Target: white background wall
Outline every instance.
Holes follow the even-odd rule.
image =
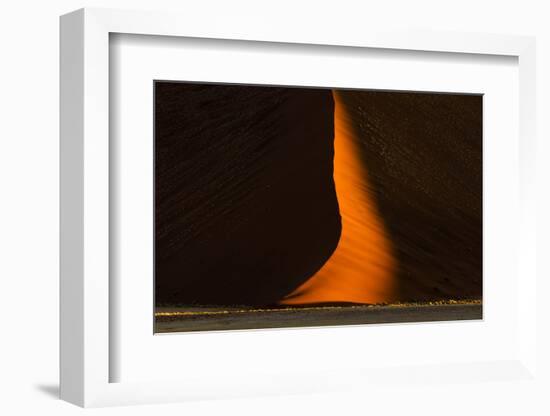
[[[58,382],[58,63],[58,16],[83,6],[143,9],[179,10],[188,13],[221,13],[229,19],[234,13],[268,16],[284,25],[287,20],[302,22],[305,31],[309,20],[320,19],[331,25],[367,25],[373,21],[399,27],[417,27],[449,30],[534,35],[538,37],[538,70],[539,188],[542,193],[539,212],[550,212],[550,153],[548,116],[550,111],[550,13],[544,6],[547,1],[465,0],[449,2],[444,0],[312,1],[226,1],[112,0],[65,1],[12,0],[3,2],[0,14],[0,188],[1,192],[0,209],[0,326],[2,341],[0,345],[0,413],[7,415],[28,414],[73,414],[82,410],[56,399]],[[330,395],[205,402],[182,404],[93,410],[101,414],[149,414],[153,412],[224,415],[229,414],[348,414],[391,413],[396,401],[409,400],[412,415],[437,406],[446,414],[543,414],[543,408],[537,408],[534,401],[514,393],[515,387],[502,384],[491,388],[498,400],[490,401],[470,386],[458,386],[455,401],[442,403],[437,397],[427,397],[419,390],[404,398],[392,398],[385,409],[370,409],[368,393],[363,398],[342,393]],[[550,221],[539,215],[539,245],[549,252]],[[540,256],[539,273],[550,277],[547,256]],[[540,293],[550,293],[549,284],[543,280],[538,289]],[[541,302],[540,311],[548,315],[549,307]],[[545,346],[549,351],[548,335],[541,332]],[[549,364],[547,358],[542,355],[543,365]]]

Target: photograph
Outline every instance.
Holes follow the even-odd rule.
[[[154,273],[155,333],[174,332],[349,325],[482,319],[483,220],[483,94],[473,94],[262,85],[223,84],[154,80]]]

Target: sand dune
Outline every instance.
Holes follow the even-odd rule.
[[[368,169],[361,159],[360,146],[352,122],[337,92],[334,92],[335,106],[335,133],[334,178],[342,224],[341,236],[336,250],[319,271],[306,282],[282,300],[280,304],[293,305],[327,302],[383,303],[397,301],[396,263],[392,253],[391,243],[372,194],[372,190],[368,180]]]

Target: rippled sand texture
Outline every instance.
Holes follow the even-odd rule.
[[[333,176],[334,142],[334,104],[332,91],[325,89],[215,85],[160,82],[156,84],[155,127],[155,236],[155,295],[158,303],[197,305],[274,305],[314,275],[333,253],[338,243],[341,225]]]
[[[383,223],[369,185],[367,168],[360,157],[358,140],[338,92],[333,92],[335,101],[335,137],[334,178],[340,213],[342,220],[342,231],[340,240],[334,253],[319,271],[294,291],[282,300],[281,304],[291,305],[334,302],[379,303],[396,301],[398,297],[396,277],[396,261],[392,253],[391,242]]]

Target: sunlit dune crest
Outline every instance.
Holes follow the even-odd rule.
[[[308,280],[281,301],[280,304],[293,305],[332,302],[380,303],[397,301],[396,275],[396,262],[392,254],[392,247],[369,186],[367,169],[359,158],[359,144],[349,117],[337,92],[333,92],[335,103],[335,135],[334,178],[340,213],[342,218],[342,227],[341,238],[335,251],[321,269]]]

